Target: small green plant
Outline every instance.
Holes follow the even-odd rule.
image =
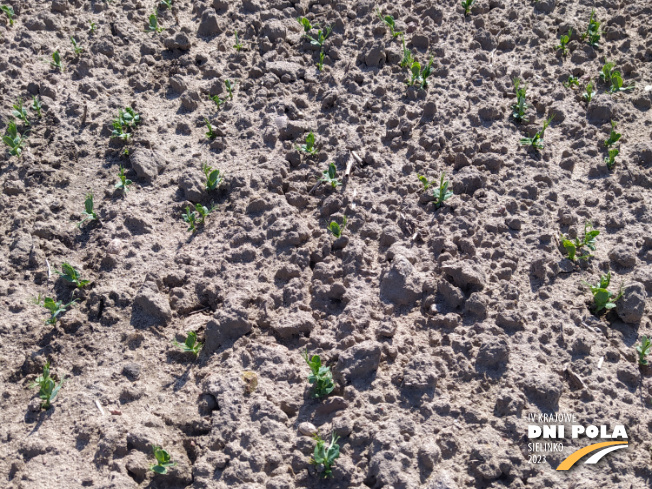
[[[379,19],[387,25],[390,29],[391,34],[394,39],[403,33],[396,30],[395,20],[393,16],[389,15],[383,15],[379,8],[376,12]]]
[[[313,27],[308,19],[304,17],[298,17],[297,20],[304,30],[304,34],[307,35]]]
[[[611,129],[609,137],[604,142],[605,147],[609,147],[616,143],[620,138],[621,137],[621,133],[616,132],[615,130],[617,123],[613,121],[610,121],[611,125]]]
[[[84,204],[85,209],[82,213],[83,218],[78,224],[79,228],[84,222],[89,221],[98,220],[98,216],[94,210],[94,196],[92,192],[89,192],[86,196]]]
[[[70,283],[74,284],[78,288],[82,288],[89,284],[90,284],[91,280],[85,280],[81,279],[78,270],[68,263],[64,262],[61,266],[62,267],[62,271],[55,270],[55,272],[65,280]]]
[[[521,85],[521,81],[519,78],[515,78],[511,81],[513,81],[514,89],[517,100],[517,102],[511,106],[512,110],[512,118],[519,123],[525,122],[527,123],[529,119],[525,114],[529,105],[526,102],[526,95],[527,87],[525,84]]]
[[[1,7],[0,5],[0,10],[4,12],[7,16],[9,21],[9,26],[13,26],[14,22],[13,18],[15,14],[13,8],[10,6],[2,5]]]
[[[442,173],[439,184],[438,188],[435,189],[433,193],[434,199],[434,204],[436,209],[442,206],[444,202],[453,196],[453,191],[448,189],[449,185],[449,181],[445,181],[445,173]]]
[[[339,458],[340,454],[340,446],[336,443],[339,437],[332,432],[331,443],[327,446],[325,442],[318,433],[313,436],[316,441],[316,443],[313,454],[311,458],[310,463],[317,466],[322,465],[323,467],[323,471],[322,475],[324,478],[332,476],[332,467],[335,460]]]
[[[211,139],[211,140],[216,138],[217,134],[213,131],[213,127],[210,122],[205,116],[204,120],[207,127],[207,132],[205,133],[207,137],[207,138]]]
[[[328,169],[323,172],[322,177],[317,181],[319,182],[331,184],[332,188],[336,188],[337,186],[341,186],[341,182],[337,178],[337,172],[336,167],[334,163],[330,163]]]
[[[14,156],[19,156],[22,154],[22,150],[26,137],[26,132],[22,134],[18,132],[17,126],[13,120],[8,122],[6,132],[3,138],[3,142],[8,146],[10,150],[10,154]]]
[[[30,126],[30,123],[27,117],[27,111],[23,104],[23,99],[19,98],[13,106],[12,115],[22,121],[26,126]]]
[[[567,82],[563,82],[563,86],[572,89],[574,85],[575,87],[579,88],[579,78],[575,76],[571,75],[569,75]]]
[[[592,285],[584,281],[582,282],[586,285],[589,286],[594,299],[594,313],[598,314],[603,310],[609,310],[616,307],[616,303],[623,295],[622,284],[617,295],[607,290],[610,284],[611,278],[611,273],[609,272],[600,277],[600,281],[596,285]]]
[[[614,69],[616,63],[605,61],[600,74],[600,79],[606,84],[611,86],[608,90],[609,93],[615,93],[622,91],[633,90],[636,86],[633,84],[627,87],[623,87],[623,80],[620,71]]]
[[[197,226],[204,224],[207,216],[213,211],[215,207],[213,205],[210,209],[206,207],[199,203],[197,203],[194,210],[192,212],[189,206],[186,206],[186,212],[182,216],[183,220],[188,224],[188,231],[196,232]]]
[[[127,107],[123,110],[119,109],[118,117],[112,121],[113,130],[112,133],[111,138],[116,138],[127,142],[132,139],[134,128],[141,122],[140,115],[134,111],[131,107]]]
[[[595,11],[593,8],[590,15],[589,23],[586,32],[581,35],[581,40],[587,40],[590,45],[595,48],[598,48],[601,34],[599,30],[600,22],[597,21],[595,17]]]
[[[233,98],[233,91],[237,82],[226,79],[225,84],[227,91],[229,95],[229,99],[232,100]]]
[[[97,31],[97,25],[94,21],[90,20],[89,21],[89,28],[88,30],[91,34]]]
[[[84,50],[77,42],[73,36],[71,36],[70,39],[73,46],[74,54],[77,56],[79,56]]]
[[[64,67],[61,61],[59,50],[56,50],[52,55],[52,60],[53,60],[50,64],[55,68],[62,72],[64,71]]]
[[[555,49],[560,51],[563,56],[565,56],[568,52],[568,50],[567,45],[570,40],[572,33],[572,28],[570,28],[568,32],[568,34],[565,34],[560,37],[559,43],[555,48]]]
[[[403,68],[411,67],[415,60],[411,50],[407,49],[406,46],[404,37],[403,35],[401,36],[402,40],[402,46],[403,56],[400,65]]]
[[[345,228],[347,223],[347,219],[346,216],[343,216],[342,223],[341,225],[334,221],[331,221],[327,228],[333,235],[336,238],[340,238],[344,229]]]
[[[220,110],[224,102],[218,95],[214,95],[209,97],[216,105],[218,110]]]
[[[582,260],[586,260],[594,255],[587,252],[583,249],[585,247],[595,252],[596,247],[596,238],[600,233],[600,231],[593,228],[592,223],[587,221],[584,226],[584,232],[582,238],[577,237],[573,240],[567,237],[562,234],[561,237],[562,246],[567,250],[568,257],[571,261],[575,261],[576,257]],[[579,256],[576,255],[580,252]]]
[[[330,367],[324,366],[322,365],[320,355],[315,355],[309,357],[307,349],[302,355],[311,370],[311,374],[308,377],[308,382],[312,385],[314,385],[314,390],[313,397],[317,398],[324,397],[331,393],[335,388]]]
[[[299,145],[295,145],[296,150],[312,156],[317,155],[318,151],[315,145],[315,136],[311,130],[305,140],[305,144]]]
[[[422,68],[420,63],[418,61],[414,60],[411,65],[410,68],[411,77],[408,83],[409,86],[413,86],[416,84],[419,88],[423,89],[427,88],[428,84],[427,78],[431,75],[431,68],[433,63],[433,59],[432,55],[427,65]]]
[[[43,373],[36,378],[29,386],[31,388],[39,387],[38,397],[42,400],[41,408],[48,410],[51,406],[51,403],[55,400],[65,380],[63,376],[58,384],[50,377],[50,364],[48,360],[43,368]]]
[[[324,70],[323,69],[325,56],[325,54],[323,50],[319,52],[319,61],[318,59],[317,67],[320,72]]]
[[[191,331],[187,335],[185,342],[182,344],[178,343],[175,339],[173,342],[174,345],[180,348],[185,352],[191,353],[196,357],[197,357],[203,345],[203,344],[197,341],[197,334]]]
[[[43,117],[41,112],[42,108],[42,103],[40,99],[36,96],[33,96],[32,102],[31,109],[36,112],[39,119]]]
[[[473,5],[475,0],[463,0],[461,3],[462,7],[464,10],[464,15],[467,16],[471,14],[471,9]]]
[[[161,5],[165,8],[167,9],[171,9],[172,7],[172,0],[160,0],[159,5]]]
[[[146,27],[146,31],[151,32],[159,33],[163,31],[164,29],[159,26],[158,21],[158,17],[156,13],[154,13],[149,16],[149,24],[147,28]]]
[[[615,160],[619,153],[619,149],[617,148],[612,148],[608,150],[608,155],[609,156],[605,157],[605,162],[609,170],[611,171],[615,165],[616,161]]]
[[[636,347],[636,350],[639,356],[638,363],[641,366],[647,366],[649,362],[646,357],[648,356],[652,347],[652,341],[648,337],[644,335],[641,339],[641,344]]]
[[[171,457],[169,453],[165,450],[160,447],[161,446],[152,445],[153,453],[157,463],[149,468],[156,473],[164,475],[168,472],[168,468],[172,467],[176,465],[176,463],[171,461]]]
[[[205,188],[208,192],[215,190],[223,181],[223,175],[220,174],[220,170],[214,169],[210,166],[209,167],[206,163],[202,164],[202,169],[206,177]]]
[[[236,51],[239,52],[243,49],[243,45],[240,43],[237,28],[234,32],[235,43],[233,46]]]
[[[63,301],[56,301],[52,298],[48,297],[44,297],[42,298],[39,293],[38,298],[34,299],[34,303],[43,307],[50,312],[50,317],[46,319],[46,323],[51,324],[55,324],[59,315],[64,312],[72,305],[77,301],[75,299],[64,305]]]
[[[118,174],[119,180],[115,185],[115,189],[121,190],[125,194],[127,194],[128,188],[133,182],[126,177],[124,166],[120,165]]]
[[[583,100],[587,102],[588,103],[590,103],[593,97],[594,91],[594,86],[592,81],[589,81],[585,87],[585,91],[582,96]]]
[[[554,114],[544,121],[542,129],[536,133],[532,138],[521,138],[519,143],[525,146],[530,146],[536,151],[543,149],[544,145],[544,135],[545,131],[553,119],[554,118]]]
[[[330,34],[332,30],[331,26],[329,26],[324,29],[319,29],[316,37],[313,37],[308,34],[305,34],[310,41],[311,45],[320,47],[323,52],[324,43]]]

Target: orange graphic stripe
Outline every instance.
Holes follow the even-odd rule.
[[[615,442],[604,442],[590,445],[580,449],[574,452],[565,459],[556,469],[557,471],[563,470],[567,470],[571,468],[578,460],[587,454],[605,447],[616,445],[628,444],[628,441],[617,441]]]

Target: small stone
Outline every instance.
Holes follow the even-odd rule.
[[[301,422],[298,428],[299,433],[305,436],[309,436],[312,437],[313,435],[317,433],[317,429],[312,423],[306,422]]]
[[[106,253],[112,255],[118,255],[121,251],[123,247],[123,243],[121,239],[115,238],[109,244],[106,249]]]
[[[623,288],[623,295],[616,303],[616,311],[621,320],[627,323],[636,324],[640,322],[643,317],[645,310],[645,305],[647,294],[644,285],[638,282],[634,282],[627,285]]]
[[[138,379],[140,375],[141,368],[140,364],[133,362],[124,365],[122,370],[122,374],[126,376],[129,380],[134,381]]]

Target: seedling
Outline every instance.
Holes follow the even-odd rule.
[[[245,390],[246,394],[252,394],[257,387],[258,383],[258,377],[256,373],[251,371],[244,371],[242,377],[245,384]]]
[[[31,109],[36,112],[39,119],[42,117],[41,111],[42,109],[42,104],[40,100],[39,100],[37,96],[33,96],[32,102]]]
[[[331,26],[329,26],[324,29],[319,29],[315,38],[307,34],[305,34],[310,41],[311,45],[320,47],[323,51],[323,46],[325,41],[330,34],[332,30]]]
[[[449,181],[445,181],[445,173],[442,173],[440,178],[439,187],[435,189],[433,193],[434,199],[434,204],[436,209],[442,206],[444,202],[453,196],[453,191],[448,189]]]
[[[610,85],[608,92],[611,93],[616,93],[620,91],[624,91],[631,90],[635,88],[634,84],[623,88],[623,80],[620,71],[612,69],[615,67],[615,63],[611,62],[605,62],[601,71],[600,75],[600,79],[606,84]]]
[[[175,339],[173,342],[174,345],[180,348],[185,352],[191,353],[196,357],[197,357],[203,345],[203,344],[197,341],[197,334],[191,331],[187,335],[185,342],[182,344],[178,343]]]
[[[613,148],[608,150],[608,155],[609,156],[605,157],[605,162],[609,170],[611,171],[615,165],[616,161],[615,160],[619,153],[619,149],[615,148]]]
[[[133,182],[129,179],[126,176],[124,168],[122,165],[120,165],[118,174],[119,180],[115,185],[115,188],[122,191],[125,194],[127,194],[128,188]]]
[[[526,100],[526,94],[527,86],[525,85],[521,86],[521,81],[518,77],[513,79],[514,90],[517,98],[517,102],[511,106],[513,112],[512,117],[519,123],[525,122],[527,123],[529,119],[525,114],[528,107]]]
[[[403,68],[411,67],[414,61],[414,57],[411,51],[412,50],[410,50],[406,48],[404,36],[402,34],[402,43],[403,57],[399,65]]]
[[[223,175],[220,174],[220,170],[216,169],[215,170],[211,167],[204,163],[202,166],[202,169],[206,177],[205,189],[210,192],[216,189],[223,181]]]
[[[51,65],[56,68],[61,72],[65,71],[64,70],[64,67],[61,61],[59,50],[56,50],[52,55],[52,60]]]
[[[84,222],[89,221],[97,220],[98,216],[94,210],[94,197],[92,191],[86,195],[84,206],[85,204],[85,209],[82,213],[83,218],[78,224],[79,228]]]
[[[464,12],[465,16],[466,16],[470,15],[472,6],[475,0],[463,0],[461,3],[462,7],[464,8]]]
[[[73,36],[71,36],[70,39],[73,46],[74,52],[76,56],[78,56],[85,50],[80,46],[79,46],[77,42]]]
[[[330,163],[328,169],[323,172],[322,177],[317,182],[329,183],[333,188],[335,188],[342,185],[337,178],[337,172],[336,167],[334,163]]]
[[[186,212],[182,216],[183,220],[189,225],[188,231],[195,232],[198,225],[203,225],[207,216],[213,211],[215,207],[213,205],[210,209],[206,207],[199,203],[195,204],[195,210],[191,211],[189,206],[186,206]]]
[[[95,21],[89,20],[89,33],[91,33],[91,34],[95,32],[97,28],[97,24],[94,22]]]
[[[159,33],[163,31],[164,29],[159,26],[158,22],[158,18],[156,13],[154,13],[149,16],[149,24],[146,30],[146,31]]]
[[[48,297],[41,298],[40,293],[37,298],[33,300],[35,304],[42,306],[50,312],[50,316],[45,322],[49,324],[55,324],[59,315],[64,312],[72,305],[77,301],[75,299],[68,303],[64,305],[63,301],[56,301],[52,298]]]
[[[418,61],[414,60],[410,68],[411,74],[411,78],[408,86],[414,86],[416,83],[421,89],[425,89],[428,85],[427,79],[431,73],[431,69],[433,62],[433,57],[431,56],[430,60],[426,66],[422,68]]]
[[[322,439],[318,433],[313,436],[316,441],[313,455],[311,458],[310,463],[317,466],[322,465],[324,469],[322,475],[325,478],[332,475],[332,466],[335,460],[339,458],[340,454],[340,448],[336,441],[338,440],[338,436],[333,433],[332,434],[330,445],[326,446],[326,442]]]
[[[611,131],[609,137],[604,142],[605,147],[609,147],[616,143],[620,138],[621,137],[621,133],[616,132],[615,130],[617,123],[613,121],[609,121],[611,122]]]
[[[62,267],[62,271],[55,270],[55,272],[65,280],[70,283],[74,284],[78,288],[82,288],[89,284],[90,284],[91,280],[81,280],[78,270],[68,263],[64,262],[61,266]]]
[[[325,54],[323,50],[319,52],[319,59],[317,65],[317,67],[319,71],[323,71],[323,69]]]
[[[581,239],[577,237],[573,240],[567,237],[562,234],[561,237],[562,246],[567,250],[568,257],[571,261],[575,261],[576,257],[582,260],[586,260],[594,255],[587,252],[583,249],[585,247],[595,252],[596,246],[595,238],[600,234],[599,230],[594,229],[591,222],[586,222],[584,226],[584,233]],[[579,251],[579,256],[576,255]]]
[[[314,355],[310,358],[306,349],[302,355],[311,370],[311,374],[307,377],[310,384],[314,384],[314,390],[313,397],[317,398],[324,397],[331,393],[335,388],[330,367],[323,366],[319,355]]]
[[[344,229],[345,228],[347,223],[347,219],[346,216],[343,216],[342,223],[341,225],[334,221],[333,222],[332,220],[328,226],[328,230],[332,233],[335,238],[340,238]]]
[[[23,104],[23,99],[19,98],[13,106],[12,115],[22,121],[26,126],[30,126],[30,122],[27,118],[27,111]]]
[[[595,48],[598,48],[600,38],[600,34],[599,29],[600,23],[595,18],[595,10],[592,9],[590,16],[589,23],[586,32],[581,35],[581,40],[588,40],[589,45]]]
[[[313,27],[308,19],[304,17],[298,17],[297,20],[304,30],[304,34],[307,35],[307,34],[312,28]]]
[[[209,97],[216,105],[218,110],[220,110],[221,107],[224,102],[218,95],[214,95]]]
[[[64,382],[65,378],[63,376],[58,384],[50,377],[50,364],[48,360],[44,366],[42,375],[39,375],[33,382],[29,384],[29,388],[39,387],[38,397],[42,400],[41,407],[46,410],[50,408],[52,401],[54,401],[58,394]]]
[[[567,45],[570,40],[572,33],[572,29],[573,28],[569,29],[568,34],[563,35],[561,36],[559,41],[559,45],[555,46],[555,49],[561,51],[561,54],[565,56],[568,52],[568,50]]]
[[[226,81],[225,79],[225,84],[227,91],[229,95],[229,99],[232,100],[233,98],[233,91],[237,82],[236,81],[232,81],[228,79]]]
[[[171,9],[172,7],[172,0],[160,0],[160,2],[159,4],[168,9]]]
[[[118,117],[112,121],[113,129],[111,137],[120,139],[127,142],[132,138],[135,127],[141,122],[139,114],[134,111],[131,107],[127,107],[123,110],[119,109]]]
[[[13,8],[10,6],[2,5],[0,8],[7,16],[9,21],[9,26],[13,26],[14,22],[13,18],[15,14]]]
[[[636,350],[639,356],[638,363],[641,366],[647,366],[649,363],[646,357],[648,356],[652,347],[652,341],[648,337],[644,335],[641,339],[641,344],[636,347]]]
[[[544,121],[543,128],[539,131],[531,138],[521,138],[519,143],[526,146],[530,146],[536,151],[543,149],[544,145],[544,139],[543,141],[545,131],[554,117],[554,114]]]
[[[239,38],[237,29],[235,31],[234,29],[235,44],[232,46],[237,50],[235,51],[239,52],[243,49],[243,45],[239,42]]]
[[[216,138],[217,134],[213,131],[213,128],[209,120],[205,117],[204,116],[204,120],[207,127],[207,132],[205,133],[207,137],[212,140]]]
[[[168,468],[172,467],[176,465],[176,463],[171,461],[171,457],[169,453],[165,450],[160,447],[161,446],[152,445],[153,453],[157,463],[149,468],[156,473],[163,475],[167,473]]]
[[[601,276],[598,284],[592,285],[584,281],[582,282],[586,285],[589,286],[594,299],[594,313],[597,314],[604,309],[609,310],[615,308],[616,306],[615,302],[623,296],[622,284],[617,295],[607,290],[610,284],[611,274],[609,271],[607,274]]]
[[[572,89],[574,85],[575,87],[579,88],[579,78],[575,76],[571,75],[569,75],[567,82],[563,82],[563,86]]]
[[[590,103],[593,97],[594,91],[594,86],[592,81],[589,81],[586,86],[584,94],[582,96],[583,100],[584,100],[588,103]]]
[[[8,146],[10,150],[10,154],[14,156],[19,156],[22,154],[22,150],[26,137],[26,132],[21,135],[18,131],[15,123],[13,120],[8,122],[6,132],[3,138],[3,142]]]
[[[313,156],[317,154],[318,150],[315,145],[315,136],[312,131],[306,136],[305,144],[301,145],[294,145],[298,152],[299,151]]]
[[[391,34],[394,38],[402,34],[402,32],[395,30],[396,26],[394,17],[390,15],[385,15],[384,17],[379,8],[376,12],[379,19],[383,22],[390,28]]]

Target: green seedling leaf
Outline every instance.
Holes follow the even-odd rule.
[[[152,447],[155,459],[157,463],[149,468],[156,473],[164,475],[168,472],[168,468],[172,467],[176,465],[176,463],[171,461],[171,457],[169,453],[165,450],[158,446],[153,445]]]
[[[86,196],[84,205],[86,209],[82,213],[83,218],[78,224],[79,228],[84,222],[89,221],[98,220],[98,216],[94,210],[94,196],[92,192],[89,192]]]
[[[582,96],[583,100],[587,102],[588,104],[592,100],[594,92],[594,86],[592,81],[589,81],[585,87],[585,91]]]
[[[617,295],[607,290],[610,284],[611,274],[609,271],[607,274],[601,276],[598,284],[592,285],[583,281],[585,285],[589,286],[594,299],[594,304],[593,308],[595,314],[599,314],[602,310],[609,310],[616,307],[616,303],[623,295],[623,287],[621,286]]]
[[[218,95],[214,95],[209,97],[216,105],[219,111],[224,102]]]
[[[223,175],[220,174],[220,170],[212,168],[205,163],[202,166],[202,170],[204,173],[206,178],[205,189],[210,192],[216,189],[223,181]]]
[[[595,18],[595,10],[592,9],[590,16],[589,23],[586,32],[581,35],[581,40],[587,40],[590,45],[595,48],[599,48],[599,42],[601,35],[599,29],[600,23]]]
[[[4,12],[8,18],[10,27],[11,26],[13,26],[14,22],[13,18],[15,14],[12,6],[2,5],[1,7],[0,5],[0,10]]]
[[[131,107],[127,107],[123,110],[119,109],[118,117],[112,121],[112,125],[113,129],[111,138],[116,138],[126,142],[129,142],[137,125],[141,122],[140,115],[134,111]]]
[[[159,33],[166,29],[160,27],[158,23],[158,18],[156,13],[154,13],[149,16],[149,24],[147,28],[146,27],[146,31],[151,32]]]
[[[30,123],[27,117],[27,111],[23,104],[23,99],[19,98],[13,106],[12,115],[22,121],[26,126],[30,126]]]
[[[611,121],[611,131],[609,137],[604,142],[605,147],[609,147],[616,143],[620,138],[621,137],[621,133],[616,132],[615,130],[617,123],[613,121]]]
[[[312,28],[312,26],[310,22],[307,18],[303,17],[298,17],[297,20],[304,30],[304,34],[308,34],[308,33]]]
[[[340,452],[340,447],[336,442],[339,438],[332,432],[331,443],[327,446],[325,442],[318,433],[313,436],[316,441],[316,443],[313,454],[311,458],[310,463],[317,466],[323,466],[323,471],[322,475],[324,478],[332,476],[332,467],[335,460],[339,458]]]
[[[315,38],[307,34],[304,35],[310,40],[311,45],[320,47],[323,52],[323,47],[325,40],[329,37],[333,27],[329,26],[324,29],[319,29]]]
[[[609,170],[611,171],[615,165],[616,161],[615,160],[619,153],[619,149],[617,148],[612,148],[608,150],[608,155],[605,159],[605,163],[606,163]]]
[[[568,52],[568,50],[567,45],[570,40],[572,33],[572,28],[569,30],[567,35],[563,35],[560,37],[559,44],[555,46],[555,49],[560,51],[563,56],[565,56]]]
[[[571,75],[569,75],[567,82],[563,82],[563,86],[572,89],[574,85],[575,87],[579,88],[579,78],[575,76]]]
[[[90,20],[89,21],[89,28],[88,30],[90,34],[94,33],[97,29],[97,25],[94,21]]]
[[[400,65],[403,68],[411,67],[415,60],[413,55],[411,51],[406,48],[404,36],[402,34],[401,36],[402,40],[402,44],[403,56]]]
[[[395,20],[393,16],[389,15],[383,15],[380,9],[377,9],[376,12],[379,19],[387,25],[390,29],[391,35],[395,38],[400,35],[402,35],[402,32],[396,30]]]
[[[341,225],[334,221],[331,221],[327,228],[332,233],[335,238],[340,238],[344,229],[345,228],[347,223],[347,219],[346,216],[343,216],[343,221]]]
[[[226,79],[225,84],[227,91],[229,95],[229,99],[232,100],[233,98],[233,91],[237,82]]]
[[[194,233],[199,225],[203,225],[207,216],[217,207],[213,205],[209,208],[206,207],[199,203],[197,203],[192,211],[189,206],[186,206],[186,212],[182,214],[183,220],[189,225],[188,230]]]
[[[115,188],[122,191],[125,195],[128,190],[128,186],[132,184],[132,181],[126,177],[124,167],[120,164],[118,178],[119,176],[119,181],[115,184]]]
[[[520,123],[524,122],[528,123],[529,118],[525,115],[527,110],[528,106],[526,102],[526,95],[527,85],[521,85],[521,81],[518,77],[513,79],[514,90],[517,98],[517,102],[511,106],[512,110],[512,116],[516,122]]]
[[[184,343],[182,344],[178,343],[175,339],[173,342],[174,345],[180,348],[185,352],[192,353],[196,357],[197,357],[203,345],[203,344],[197,341],[197,334],[194,332],[189,332]]]
[[[301,145],[294,145],[298,152],[302,152],[311,156],[315,156],[318,152],[318,150],[315,145],[315,136],[312,131],[306,136],[305,144]]]
[[[61,72],[65,71],[64,70],[64,67],[61,61],[60,53],[57,49],[52,55],[52,60],[51,65],[56,68]]]
[[[568,257],[571,261],[575,261],[576,257],[582,260],[586,260],[592,256],[594,256],[584,249],[585,247],[595,252],[596,246],[596,239],[600,232],[599,230],[594,229],[591,222],[587,221],[584,226],[584,232],[581,238],[579,236],[574,239],[567,237],[562,234],[560,239],[563,247],[567,250]],[[579,251],[580,255],[576,256]]]
[[[319,52],[319,59],[317,65],[317,67],[319,71],[323,71],[324,62],[325,54],[323,50]]]
[[[308,382],[314,386],[314,390],[313,397],[317,398],[324,397],[331,393],[335,388],[330,367],[323,366],[319,355],[315,355],[309,357],[307,350],[302,355],[311,370],[311,373],[308,377]]]
[[[238,31],[234,29],[235,44],[232,46],[237,50],[235,51],[240,52],[243,48],[243,46],[239,41]]]
[[[442,206],[444,202],[453,196],[453,191],[448,189],[449,181],[445,181],[445,173],[442,173],[440,180],[439,187],[433,191],[435,208],[437,209]]]
[[[80,47],[73,36],[71,36],[70,39],[73,46],[74,52],[76,56],[79,56],[84,50],[81,46]]]
[[[62,271],[55,270],[55,272],[65,280],[70,283],[74,284],[78,288],[82,288],[89,284],[90,284],[90,280],[81,280],[79,273],[73,266],[65,262],[61,264]]]
[[[462,8],[463,6],[465,16],[467,16],[471,14],[471,9],[473,5],[475,0],[464,0],[461,2]]]
[[[204,120],[207,127],[207,132],[205,133],[207,137],[212,140],[216,138],[217,134],[213,131],[213,128],[209,120],[205,117],[204,116]]]
[[[539,131],[531,138],[521,138],[520,141],[521,145],[530,146],[537,152],[544,148],[544,141],[543,139],[545,131],[554,117],[553,113],[549,118],[544,121],[543,128]]]
[[[172,0],[160,0],[159,4],[167,9],[171,9],[172,7]]]
[[[417,176],[419,180],[422,184],[423,186],[423,190],[425,191],[432,186],[438,182],[435,180],[429,182],[426,176],[419,175],[417,172]]]
[[[602,68],[599,76],[600,76],[601,81],[610,86],[608,90],[609,93],[615,93],[622,91],[633,90],[636,86],[633,84],[626,87],[623,86],[623,80],[620,71],[614,69],[615,63],[606,61]]]
[[[635,348],[637,352],[639,357],[638,361],[639,365],[643,366],[647,366],[649,363],[646,357],[648,356],[652,347],[652,341],[648,337],[644,335],[641,339],[641,344]]]
[[[46,409],[50,409],[52,401],[54,401],[58,394],[66,378],[62,377],[60,382],[57,385],[50,375],[50,363],[47,361],[43,368],[43,374],[37,377],[34,382],[30,383],[28,387],[32,388],[39,387],[38,397],[43,401],[41,404],[41,408]]]
[[[42,103],[40,99],[36,96],[33,96],[32,102],[31,109],[36,112],[39,119],[43,117],[41,112],[42,108]]]
[[[317,181],[319,182],[331,184],[332,188],[336,188],[337,186],[341,186],[341,182],[337,178],[337,172],[336,167],[334,163],[330,163],[328,169],[323,172],[322,177]]]
[[[6,132],[3,138],[3,142],[9,147],[9,151],[11,155],[16,156],[21,156],[23,147],[26,137],[27,131],[21,135],[18,131],[17,126],[13,120],[8,122]]]
[[[52,298],[48,297],[41,298],[40,294],[34,301],[34,303],[43,307],[47,309],[51,313],[50,317],[46,319],[46,323],[51,324],[55,324],[58,316],[65,311],[72,305],[76,302],[76,299],[66,304],[63,303],[63,301],[56,301]]]

